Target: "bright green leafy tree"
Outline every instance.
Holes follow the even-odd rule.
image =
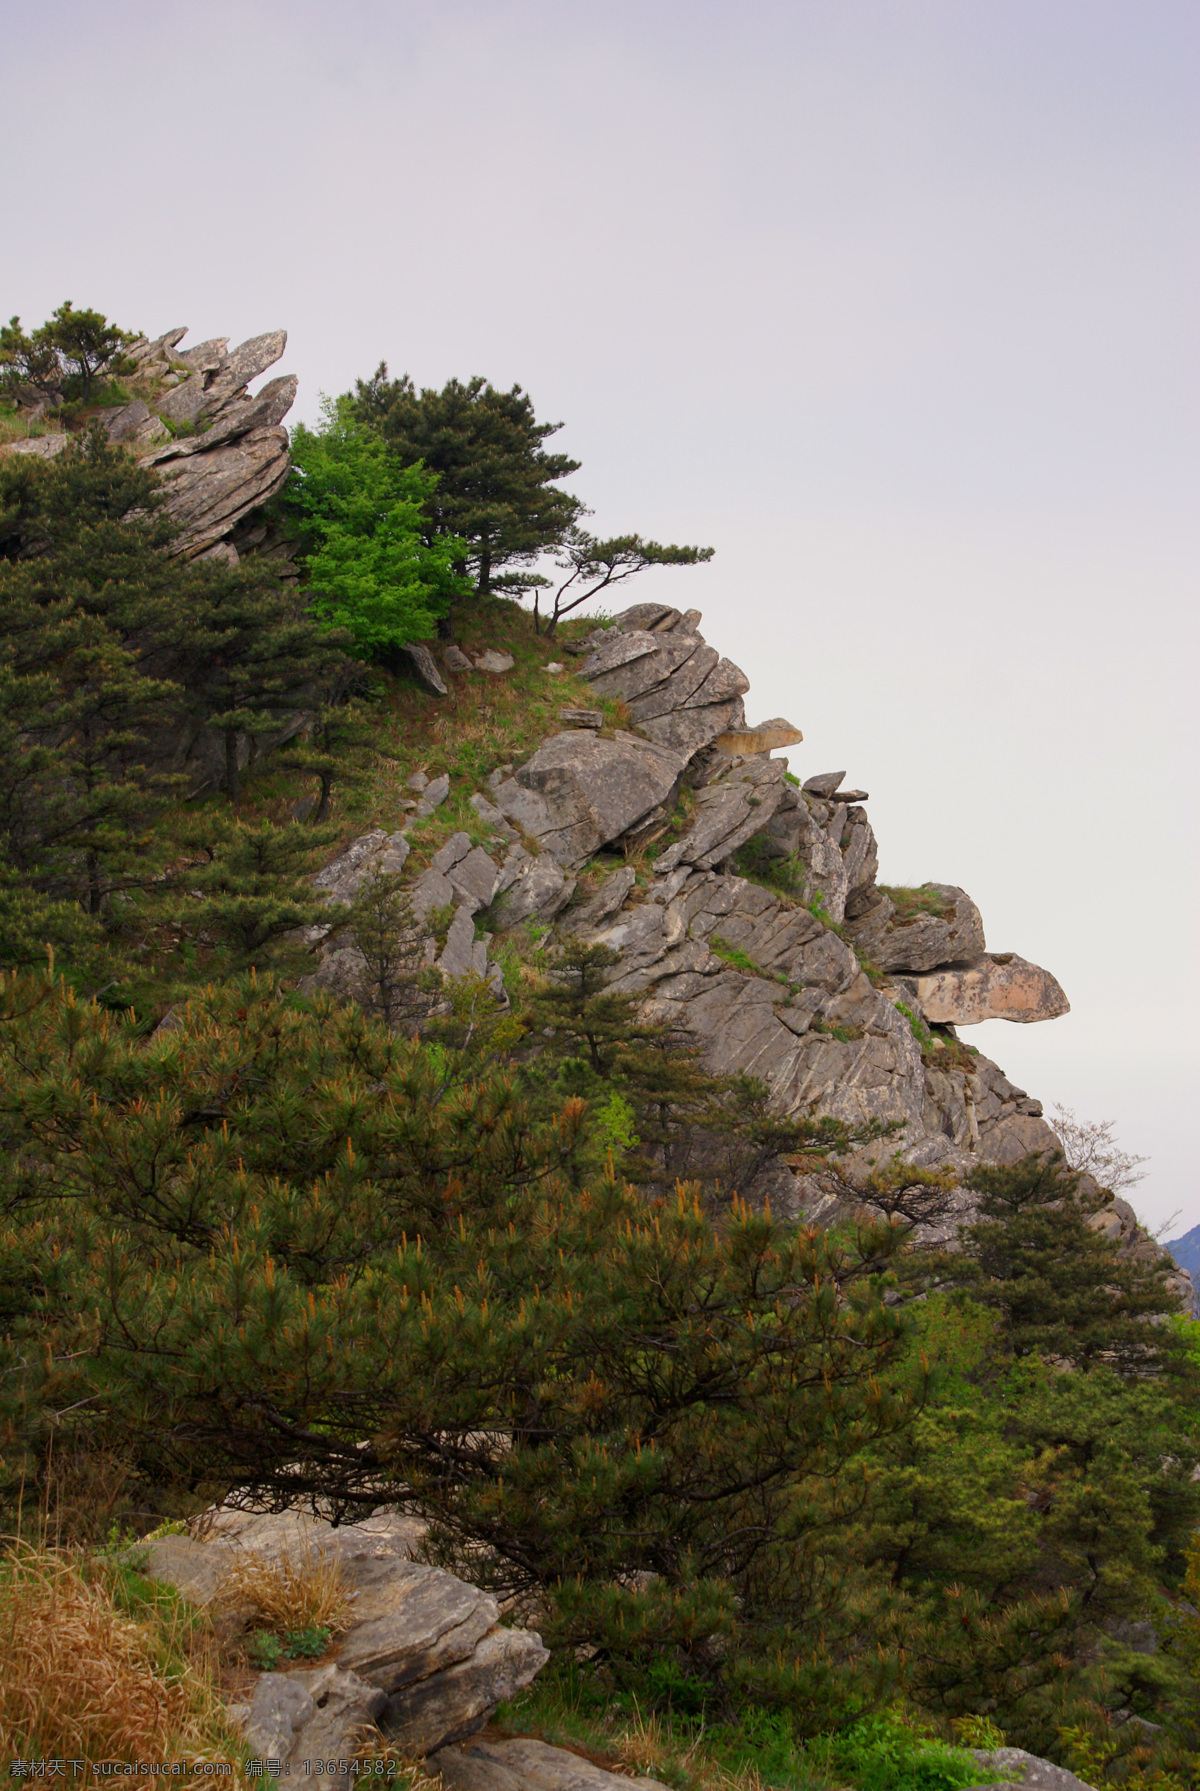
[[[464,542],[442,533],[428,537],[425,512],[437,489],[437,475],[422,466],[402,463],[373,430],[356,421],[347,402],[325,401],[323,426],[313,431],[300,424],[292,434],[293,475],[280,502],[299,524],[306,547],[307,594],[315,614],[332,626],[346,630],[362,657],[387,663],[410,642],[432,635],[455,595],[466,594],[468,586],[453,570],[466,551]]]

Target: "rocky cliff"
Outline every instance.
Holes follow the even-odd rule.
[[[598,697],[620,700],[626,725],[606,728],[602,710],[563,710],[563,726],[520,765],[498,767],[471,799],[485,843],[454,833],[411,885],[417,916],[453,908],[448,936],[425,947],[447,977],[482,974],[504,993],[489,942],[531,922],[607,946],[619,955],[612,984],[701,1042],[713,1070],[760,1077],[780,1112],[894,1125],[887,1149],[960,1182],[979,1161],[1007,1163],[1060,1145],[1036,1101],[957,1034],[991,1017],[1022,1023],[1052,1020],[1069,1009],[1055,977],[1011,951],[988,951],[980,910],[961,888],[936,882],[903,891],[880,887],[866,790],[846,788],[843,771],[796,780],[776,753],[803,738],[786,719],[746,725],[747,676],[702,636],[699,613],[645,602],[565,647]],[[290,548],[260,513],[290,472],[285,417],[297,394],[294,376],[275,377],[253,396],[247,388],[283,356],[287,333],[274,330],[230,349],[224,337],[183,348],[183,327],[132,345],[131,401],[99,413],[108,434],[158,472],[179,531],[172,552],[233,563],[246,553],[272,556],[284,576],[295,577]],[[743,1193],[787,1213],[826,1219],[843,1210],[845,1184],[799,1174],[777,1159]],[[317,879],[333,904],[349,901],[373,867],[403,872],[410,852],[404,830],[360,837]],[[503,675],[511,661],[496,652],[472,659],[452,643],[413,646],[414,668],[434,696],[449,696],[454,678]],[[1110,1198],[1091,1221],[1131,1252],[1160,1255],[1125,1201]],[[362,964],[351,939],[335,931],[326,943],[318,980],[352,996]],[[14,444],[8,452],[55,455],[69,439],[61,432]],[[961,1187],[934,1231],[949,1236],[971,1205]],[[419,792],[418,817],[432,813],[450,790],[444,777]],[[1191,1309],[1191,1281],[1181,1268],[1176,1283],[1181,1306]]]

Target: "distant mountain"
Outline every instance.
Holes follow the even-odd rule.
[[[1179,1266],[1190,1273],[1197,1290],[1197,1304],[1200,1305],[1200,1224],[1176,1240],[1166,1241],[1164,1246]]]

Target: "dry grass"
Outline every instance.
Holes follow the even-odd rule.
[[[173,1761],[230,1761],[234,1780],[240,1780],[240,1767],[214,1683],[163,1628],[161,1616],[138,1621],[121,1613],[102,1580],[92,1577],[78,1555],[19,1545],[0,1566],[0,1754],[15,1759],[84,1760],[87,1764]]]
[[[296,1550],[267,1555],[249,1548],[239,1551],[221,1582],[216,1601],[219,1608],[252,1613],[253,1620],[280,1634],[311,1628],[324,1628],[338,1634],[350,1626],[351,1593],[336,1558],[310,1547],[300,1546]]]

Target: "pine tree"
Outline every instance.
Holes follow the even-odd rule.
[[[383,362],[371,380],[358,382],[353,400],[356,416],[377,430],[402,466],[421,465],[437,475],[437,486],[425,501],[430,544],[440,535],[458,537],[467,542],[466,558],[481,594],[499,590],[519,591],[539,582],[529,569],[540,553],[561,543],[584,510],[580,500],[560,488],[558,482],[578,470],[580,463],[563,454],[548,452],[543,445],[562,425],[537,422],[532,401],[519,385],[502,392],[478,376],[464,383],[452,378],[441,390],[416,389],[408,374],[392,381]]]

